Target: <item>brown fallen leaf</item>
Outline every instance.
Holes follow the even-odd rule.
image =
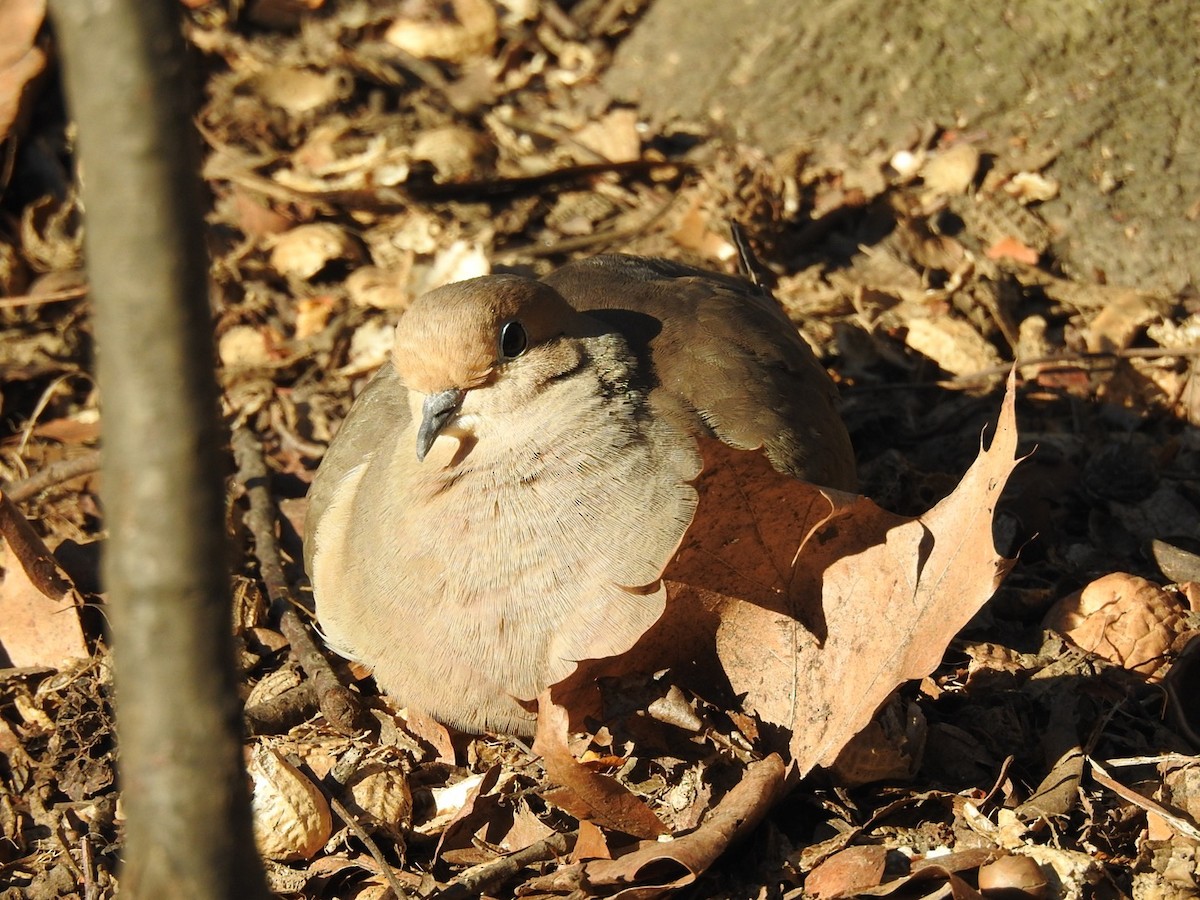
[[[46,0],[11,0],[0,5],[0,142],[16,131],[31,113],[35,89],[46,67],[47,55],[36,38],[45,18]]]
[[[981,156],[978,149],[966,141],[959,141],[931,155],[920,170],[924,182],[926,203],[940,197],[965,194],[971,187],[980,166]]]
[[[638,116],[635,110],[627,108],[619,108],[609,112],[599,119],[587,122],[573,137],[576,142],[591,151],[602,159],[611,162],[623,162],[637,160],[641,154],[641,141],[638,129]]]
[[[501,776],[500,766],[492,765],[483,775],[482,779],[472,788],[461,806],[446,825],[441,835],[434,856],[440,859],[450,852],[474,846],[476,833],[486,828],[490,842],[498,844],[511,826],[511,809],[501,806],[501,801],[496,792]]]
[[[1040,255],[1036,248],[1031,247],[1016,238],[1007,236],[999,239],[989,246],[985,252],[986,257],[993,260],[1010,259],[1031,266],[1037,265]]]
[[[267,743],[257,743],[247,759],[247,772],[252,783],[252,808],[255,839],[259,852],[269,859],[284,861],[306,860],[315,856],[332,834],[332,816],[327,800],[316,784]]]
[[[587,820],[581,820],[579,824],[578,837],[571,856],[573,863],[593,859],[612,859],[612,854],[607,837],[598,826]]]
[[[640,842],[634,850],[611,860],[597,859],[584,864],[584,882],[593,888],[624,888],[611,895],[614,900],[632,900],[644,897],[654,897],[690,884],[702,873],[740,836],[755,828],[783,791],[786,766],[778,755],[773,754],[764,759],[750,764],[741,780],[716,806],[696,830],[667,842],[649,840]]]
[[[456,755],[452,736],[447,728],[425,713],[414,709],[407,709],[403,716],[406,730],[416,738],[428,744],[433,752],[433,759],[451,765],[455,763]]]
[[[456,21],[418,21],[403,17],[399,18],[387,29],[384,39],[389,43],[420,58],[433,58],[459,63],[464,62],[477,55],[489,53],[498,36],[498,24],[496,10],[487,0],[452,0],[451,5]]]
[[[953,375],[965,376],[1001,365],[1001,358],[996,349],[969,322],[945,316],[933,318],[915,318],[908,322],[904,339],[907,346],[936,363],[945,371]]]
[[[918,704],[907,701],[894,693],[864,729],[855,734],[841,751],[830,768],[831,774],[839,785],[853,787],[878,781],[893,780],[908,781],[916,774],[923,758],[928,732],[927,722]]]
[[[1129,347],[1148,324],[1164,317],[1170,308],[1167,298],[1141,291],[1107,286],[1107,290],[1099,292],[1104,299],[1101,308],[1088,324],[1084,336],[1087,351],[1094,353],[1120,351]]]
[[[962,878],[960,873],[971,871],[989,862],[998,855],[998,851],[975,848],[943,856],[914,861],[907,875],[888,881],[877,887],[860,890],[854,895],[861,897],[899,895],[903,896],[950,897],[954,900],[982,900],[982,895]],[[931,885],[945,884],[945,889],[929,890]]]
[[[653,839],[667,833],[667,828],[646,804],[614,779],[580,764],[568,748],[569,715],[567,709],[558,703],[551,688],[539,698],[539,713],[533,750],[542,756],[548,778],[560,788],[544,794],[545,799],[581,819],[589,819],[602,826],[640,838]]]
[[[57,668],[72,659],[85,659],[90,656],[83,632],[78,611],[82,601],[70,580],[25,518],[7,496],[0,494],[0,551],[0,635],[0,648],[11,666],[44,666]]]
[[[836,853],[816,867],[804,881],[805,894],[820,898],[830,898],[854,895],[863,889],[876,887],[882,883],[885,872],[888,849],[881,845],[852,846]]]
[[[1044,626],[1063,633],[1080,647],[1155,681],[1160,680],[1170,659],[1169,652],[1173,643],[1186,629],[1184,615],[1187,608],[1180,595],[1166,590],[1141,577],[1116,571],[1095,580],[1080,590],[1058,601],[1045,616]]]
[[[801,667],[788,703],[798,714],[787,723],[792,728],[791,756],[802,771],[831,764],[847,741],[864,726],[894,688],[905,681],[922,678],[935,669],[951,639],[984,606],[1015,562],[995,553],[991,526],[999,497],[1016,463],[1015,379],[1010,375],[994,435],[952,493],[924,515],[900,524],[869,501],[859,501],[848,515],[821,523],[803,547],[809,583],[792,582],[792,595],[811,596],[819,590],[827,639]],[[796,670],[777,666],[772,676]]]
[[[626,655],[584,664],[554,692],[576,717],[590,711],[587,684],[603,674],[673,668],[677,679],[714,702],[724,702],[756,715],[768,727],[767,747],[785,749],[801,775],[818,765],[828,766],[900,683],[925,676],[937,666],[949,641],[990,597],[1013,563],[995,553],[990,532],[995,505],[1016,461],[1014,390],[1011,375],[995,435],[950,496],[916,520],[888,513],[869,500],[805,484],[776,474],[758,453],[734,450],[716,441],[703,441],[704,471],[698,483],[701,501],[686,542],[665,572],[669,597],[664,615]]]

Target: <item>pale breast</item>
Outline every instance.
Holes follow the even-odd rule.
[[[516,420],[489,422],[466,457],[446,469],[417,463],[408,433],[342,480],[316,535],[313,580],[321,626],[332,645],[374,666],[378,684],[397,699],[462,728],[528,732],[533,720],[517,700],[533,700],[546,685],[567,676],[577,660],[615,654],[629,647],[662,612],[663,592],[627,590],[655,584],[691,520],[697,497],[690,483],[701,467],[694,439],[647,410],[645,396],[602,385],[603,367],[592,367],[587,374],[548,385]],[[322,564],[335,549],[340,566]]]

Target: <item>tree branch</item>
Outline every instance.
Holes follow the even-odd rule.
[[[62,46],[68,99],[79,130],[79,158],[86,209],[86,251],[96,318],[99,381],[103,396],[102,494],[111,537],[104,569],[114,638],[120,763],[126,827],[122,895],[135,898],[253,898],[267,895],[251,832],[246,783],[242,772],[231,626],[231,602],[223,527],[221,462],[200,196],[187,58],[174,3],[133,0],[60,0],[51,5]]]

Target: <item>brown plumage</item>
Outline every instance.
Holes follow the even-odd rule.
[[[569,264],[541,281],[513,276],[491,276],[448,285],[417,300],[398,325],[393,358],[367,386],[331,445],[310,491],[305,550],[321,628],[334,649],[371,666],[381,687],[396,699],[461,729],[530,733],[534,721],[528,705],[544,687],[568,675],[578,660],[622,653],[658,618],[665,600],[660,575],[687,530],[697,504],[693,482],[701,467],[696,435],[710,435],[743,449],[762,448],[777,470],[818,483],[852,490],[855,482],[852,450],[835,408],[836,389],[773,299],[741,280],[659,260],[613,255]]]

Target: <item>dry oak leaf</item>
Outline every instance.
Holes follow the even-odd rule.
[[[60,667],[69,660],[89,658],[89,653],[79,615],[82,600],[71,581],[29,523],[8,497],[0,493],[0,623],[0,662],[7,656],[7,665]]]
[[[332,815],[327,801],[317,786],[271,746],[262,743],[254,745],[247,761],[247,772],[253,784],[252,810],[255,839],[260,853],[268,859],[283,861],[307,860],[315,856],[332,835]]]
[[[498,21],[495,9],[488,0],[451,0],[450,5],[457,21],[418,21],[403,16],[391,24],[385,34],[385,41],[419,58],[433,58],[455,63],[462,63],[476,57],[489,55],[498,38]],[[436,9],[437,4],[423,4]]]
[[[952,494],[915,520],[886,512],[867,499],[809,485],[777,474],[759,453],[734,450],[717,441],[702,441],[705,466],[698,483],[700,503],[684,544],[664,573],[669,595],[665,612],[632,649],[619,657],[585,663],[553,691],[576,718],[587,712],[587,684],[600,675],[671,667],[680,681],[713,701],[740,706],[764,722],[770,748],[784,749],[799,774],[833,763],[850,738],[863,729],[898,684],[928,675],[939,663],[950,640],[985,603],[1015,562],[996,554],[991,536],[995,505],[1017,461],[1013,379],[1011,374],[995,432]]]
[[[588,896],[605,896],[615,900],[649,900],[691,884],[740,837],[753,830],[783,793],[785,784],[785,765],[779,756],[774,754],[749,764],[741,779],[707,815],[701,825],[693,831],[670,840],[642,840],[628,851],[612,859],[594,859],[572,867]]]
[[[37,37],[45,17],[46,0],[7,0],[0,4],[0,141],[7,139],[31,114],[36,87],[46,67],[47,58],[45,50]]]
[[[988,259],[995,260],[1011,259],[1017,262],[1032,266],[1037,265],[1040,255],[1036,248],[1030,246],[1014,237],[1006,236],[996,241],[987,248],[985,254]]]
[[[1043,625],[1065,635],[1081,648],[1153,680],[1161,678],[1173,642],[1186,628],[1184,617],[1187,608],[1180,595],[1170,592],[1139,576],[1119,572],[1106,575],[1090,583],[1081,590],[1059,600],[1046,615]]]
[[[875,887],[882,883],[885,875],[888,850],[882,845],[863,845],[849,847],[836,853],[814,868],[804,881],[805,894],[818,898],[852,896],[863,889]]]
[[[542,756],[548,778],[557,787],[543,793],[546,800],[580,819],[636,837],[652,840],[667,833],[666,826],[643,801],[614,779],[586,767],[575,758],[568,746],[569,715],[567,709],[558,703],[551,687],[539,697],[537,727],[533,751]]]

